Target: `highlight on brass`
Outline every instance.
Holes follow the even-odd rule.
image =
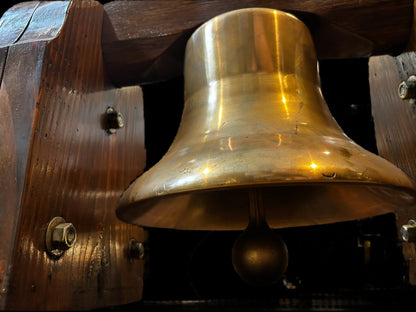
[[[288,261],[287,249],[282,239],[271,229],[322,224],[365,218],[393,211],[397,207],[415,203],[415,186],[404,173],[387,161],[363,149],[346,136],[332,117],[321,93],[313,40],[307,27],[293,15],[270,9],[252,8],[239,10],[220,15],[207,22],[194,32],[186,47],[185,66],[185,104],[181,123],[175,139],[165,156],[153,167],[131,184],[122,196],[116,214],[124,221],[147,227],[200,230],[246,230],[235,243],[232,253],[234,267],[243,279],[251,283],[276,282],[285,271]]]

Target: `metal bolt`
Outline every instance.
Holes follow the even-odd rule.
[[[143,243],[141,242],[136,241],[135,239],[131,239],[129,243],[128,256],[130,261],[139,260],[143,260],[145,255],[145,248]]]
[[[76,229],[72,223],[68,223],[61,217],[54,217],[49,223],[46,232],[46,249],[49,254],[54,257],[58,257],[62,256],[65,251],[70,248],[75,244],[77,238],[77,234]]]
[[[408,242],[416,242],[416,221],[411,219],[412,220],[409,220],[407,224],[403,225],[400,230],[401,236],[403,241]]]
[[[401,99],[411,99],[416,97],[416,76],[412,74],[406,81],[402,81],[399,85],[398,90],[398,94]]]
[[[113,107],[108,107],[105,114],[106,114],[106,130],[109,134],[113,134],[116,133],[117,129],[123,128],[125,124],[124,117],[121,113],[116,111]]]
[[[77,236],[76,230],[73,224],[71,223],[62,223],[58,225],[57,225],[53,231],[52,236],[52,241],[54,246],[58,249],[62,250],[66,250],[72,247],[75,243]]]

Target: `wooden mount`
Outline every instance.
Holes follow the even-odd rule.
[[[416,74],[416,56],[415,52],[406,52],[396,57],[384,55],[370,58],[369,67],[369,73],[370,89],[372,105],[372,112],[374,120],[377,145],[379,154],[400,168],[411,178],[416,182],[416,107],[414,102],[409,100],[402,100],[398,94],[398,87],[401,81],[405,80],[411,75]],[[403,242],[402,245],[404,258],[408,262],[409,268],[409,281],[412,285],[416,285],[416,254],[414,242]],[[413,207],[400,207],[396,212],[396,221],[398,230],[411,219],[416,218],[416,205]]]
[[[137,301],[141,298],[143,269],[143,261],[128,261],[128,248],[130,239],[145,240],[142,228],[119,221],[115,214],[115,207],[123,189],[143,171],[145,164],[143,106],[140,87],[113,88],[105,73],[102,57],[101,42],[103,7],[95,1],[49,2],[20,3],[3,16],[0,32],[8,34],[0,40],[0,66],[3,70],[0,92],[0,130],[0,168],[2,172],[0,183],[1,220],[0,235],[2,243],[0,247],[0,309],[23,310],[64,310],[91,309]],[[55,216],[62,216],[76,227],[78,235],[77,243],[58,259],[51,258],[45,251],[45,233],[48,222]],[[113,107],[125,115],[125,126],[110,136],[102,127],[107,107]]]
[[[103,52],[107,70],[113,82],[117,85],[128,85],[165,80],[182,74],[185,45],[192,32],[203,23],[219,14],[232,10],[250,7],[265,7],[290,12],[306,23],[312,33],[319,58],[340,58],[367,57],[372,55],[401,53],[406,45],[412,24],[413,12],[413,0],[377,0],[363,1],[341,0],[326,0],[317,2],[313,0],[229,0],[225,1],[219,0],[190,1],[184,0],[145,0],[143,1],[113,1],[104,5],[105,13],[103,27]]]

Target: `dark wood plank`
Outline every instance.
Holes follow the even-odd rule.
[[[416,71],[414,65],[416,61],[416,57],[414,51],[398,57],[386,56],[371,57],[369,65],[370,67],[370,79],[372,106],[378,151],[382,156],[395,164],[410,176],[414,180],[416,180],[416,114],[413,103],[399,98],[397,89],[400,82],[411,73],[415,75]]]
[[[348,57],[358,57],[402,51],[408,40],[413,14],[413,1],[409,0],[358,1],[346,0],[326,0],[322,1],[304,0],[289,1],[281,0],[239,0],[223,1],[219,0],[201,1],[177,0],[172,1],[154,0],[142,1],[118,1],[110,2],[105,5],[105,17],[103,27],[103,50],[107,69],[113,81],[119,85],[124,85],[162,80],[182,74],[183,57],[186,41],[195,29],[204,22],[217,15],[231,10],[249,7],[268,7],[293,13],[308,25],[314,37],[319,58]]]
[[[14,223],[17,196],[16,175],[17,160],[12,117],[12,112],[11,107],[7,101],[6,95],[2,86],[0,89],[0,130],[4,134],[0,136],[0,169],[3,178],[0,181],[0,200],[1,204],[0,215],[0,220],[9,220],[0,226],[0,238],[4,243],[0,245],[0,289],[4,289],[7,284],[8,276],[8,270],[13,243]],[[6,59],[7,48],[0,48],[1,55],[0,62],[2,70]],[[4,292],[0,291],[0,308],[3,307],[2,303],[5,296]]]
[[[1,62],[1,75],[0,102],[2,113],[1,127],[4,132],[1,139],[1,147],[0,156],[1,170],[7,178],[3,179],[0,186],[0,199],[3,204],[0,213],[0,220],[8,220],[2,224],[0,231],[0,239],[5,243],[0,246],[0,283],[2,291],[0,293],[0,307],[4,307],[7,301],[9,280],[9,276],[11,272],[12,255],[15,241],[16,225],[20,211],[21,197],[23,192],[24,180],[32,130],[41,72],[41,61],[45,48],[44,44],[24,46],[13,46],[22,36],[39,5],[38,0],[15,5],[3,15],[0,25],[1,38],[0,42]],[[22,76],[28,80],[22,85]]]
[[[31,22],[17,43],[9,46],[0,93],[1,121],[0,129],[5,133],[0,139],[0,167],[4,175],[0,185],[0,198],[2,202],[0,235],[9,235],[12,243],[4,252],[0,249],[0,271],[6,275],[2,280],[0,310],[85,310],[123,304],[140,300],[143,284],[143,260],[130,261],[127,252],[130,239],[144,240],[145,233],[142,228],[119,221],[115,214],[115,207],[122,192],[128,184],[142,172],[145,164],[143,105],[141,88],[136,86],[118,89],[109,84],[104,72],[101,47],[103,7],[96,1],[73,1],[66,10],[65,3],[44,3],[39,8],[42,12],[34,12]],[[47,223],[55,216],[62,216],[77,228],[78,242],[59,259],[50,258],[45,251],[45,231]],[[125,115],[125,127],[110,135],[102,128],[102,118],[109,105]],[[43,19],[45,12],[53,19]]]
[[[2,147],[1,158],[9,162],[9,167],[4,162],[5,172],[8,176],[2,184],[1,192],[4,199],[1,214],[2,222],[1,239],[7,243],[0,246],[3,261],[7,263],[7,270],[2,272],[2,282],[7,284],[10,272],[11,256],[15,242],[16,225],[20,210],[21,198],[23,191],[25,174],[35,111],[41,72],[39,61],[43,56],[44,44],[40,44],[36,46],[11,46],[8,52],[0,93],[0,105],[5,115],[2,121],[2,127],[6,127],[2,141]],[[9,292],[2,292],[2,301],[7,298]],[[27,78],[22,85],[22,77]],[[3,289],[8,289],[7,285],[3,285]]]
[[[397,89],[400,82],[412,74],[416,74],[416,69],[414,65],[416,61],[416,56],[414,52],[408,52],[397,57],[387,56],[379,56],[370,58],[369,69],[370,88],[377,147],[380,155],[393,163],[400,168],[416,182],[416,113],[415,104],[408,100],[403,100],[399,98]],[[415,247],[414,243],[403,243],[403,254],[409,265],[409,281],[416,286],[416,266]],[[398,229],[410,219],[416,217],[416,206],[411,207],[401,207],[396,212]]]

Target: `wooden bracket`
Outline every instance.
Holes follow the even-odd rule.
[[[407,100],[402,100],[398,94],[398,87],[401,81],[405,80],[409,76],[416,73],[416,54],[413,52],[407,52],[395,57],[386,55],[382,56],[377,56],[370,58],[369,67],[370,92],[371,94],[372,108],[378,152],[382,156],[400,168],[416,182],[416,115],[415,104]],[[403,255],[409,266],[409,274],[408,279],[411,284],[416,285],[416,253],[414,243],[402,242]],[[399,231],[401,226],[407,224],[408,220],[416,218],[416,205],[413,207],[403,207],[396,210],[396,223]]]
[[[341,0],[320,0],[319,2],[311,0],[229,0],[225,1],[219,0],[190,1],[184,0],[145,0],[143,1],[113,1],[104,5],[105,12],[103,24],[103,50],[106,67],[110,77],[116,85],[129,85],[159,81],[182,75],[185,45],[194,30],[209,19],[228,11],[250,7],[262,7],[276,9],[291,13],[306,23],[312,33],[319,58],[341,58],[364,57],[388,53],[400,53],[406,45],[412,24],[413,0],[377,0],[363,1]]]
[[[130,240],[144,241],[144,229],[118,221],[115,212],[115,206],[124,188],[142,172],[145,166],[144,129],[142,93],[140,87],[115,88],[109,81],[104,69],[101,45],[103,6],[96,1],[69,1],[39,1],[22,3],[8,10],[0,22],[0,67],[2,71],[0,94],[0,167],[2,174],[0,181],[0,239],[0,309],[13,310],[58,310],[91,309],[137,301],[141,298],[143,269],[143,261],[129,262],[128,249]],[[76,226],[78,237],[75,245],[57,260],[48,256],[45,245],[45,232],[48,221],[55,216],[61,216]],[[113,107],[125,115],[125,127],[110,136],[102,126],[102,120],[108,107]]]

